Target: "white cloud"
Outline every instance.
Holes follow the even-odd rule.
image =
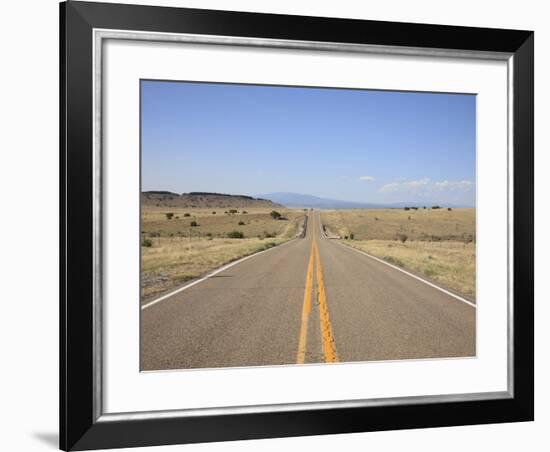
[[[446,181],[436,182],[434,185],[434,191],[451,190],[456,190],[467,191],[473,186],[473,182],[465,180],[461,181],[451,182],[453,181],[444,180]]]
[[[423,179],[416,180],[393,182],[383,185],[379,190],[379,192],[384,193],[407,192],[422,193],[428,193],[450,191],[468,191],[473,187],[474,183],[468,180],[456,181],[450,181],[446,180],[442,181],[433,181],[429,178],[421,178]]]
[[[372,176],[360,176],[359,179],[361,181],[366,181],[366,182],[375,180],[376,179]]]

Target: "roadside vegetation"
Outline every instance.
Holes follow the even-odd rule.
[[[184,282],[194,279],[226,264],[246,256],[281,244],[295,237],[301,231],[305,215],[303,211],[290,209],[278,212],[274,217],[272,209],[266,208],[226,209],[217,209],[215,214],[211,208],[173,208],[169,209],[156,206],[142,206],[141,219],[141,257],[142,267],[141,280],[142,298],[147,301],[176,288]]]
[[[383,259],[392,264],[424,276],[440,285],[475,299],[476,273],[476,262],[475,209],[445,209],[435,206],[437,208],[415,209],[345,210],[324,211],[320,214],[327,236],[339,238],[348,245]]]

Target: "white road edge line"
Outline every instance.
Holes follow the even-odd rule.
[[[141,306],[141,310],[146,309],[191,287],[202,282],[219,273],[242,262],[251,258],[286,245],[295,241],[297,239],[295,238],[284,243],[258,252],[244,257],[238,260],[225,265],[192,282],[169,293],[156,299]]]
[[[452,297],[476,309],[477,309],[477,305],[455,294],[432,283],[424,279],[406,271],[399,267],[389,263],[379,258],[369,254],[363,251],[341,243],[339,242],[341,246],[352,250],[367,256],[386,265],[422,282]]]

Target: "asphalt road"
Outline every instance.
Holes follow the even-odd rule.
[[[313,211],[310,216],[305,238],[297,239],[247,259],[157,303],[141,306],[141,370],[230,367],[310,363],[432,358],[475,356],[475,307],[394,268],[358,252],[335,240],[327,239],[322,232],[318,212]]]

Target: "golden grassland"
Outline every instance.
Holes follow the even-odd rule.
[[[141,277],[142,299],[148,300],[175,288],[184,282],[196,278],[237,259],[276,246],[293,238],[300,233],[306,212],[290,209],[276,209],[286,219],[280,220],[273,219],[269,213],[275,209],[260,208],[239,208],[237,213],[230,214],[228,209],[180,208],[169,208],[143,205],[141,215],[142,242],[141,251]],[[235,231],[242,232],[244,238],[227,238],[228,234]],[[173,213],[171,220],[167,218],[166,213]],[[196,222],[197,226],[191,226],[192,221]]]
[[[296,209],[250,208],[234,208],[238,213],[229,213],[231,209],[217,208],[208,209],[202,208],[171,208],[151,206],[143,206],[141,216],[142,236],[146,237],[153,236],[159,236],[163,237],[178,236],[186,237],[191,236],[209,236],[221,238],[226,237],[230,231],[241,231],[245,238],[272,237],[289,237],[294,235],[303,222],[305,211]],[[278,211],[286,220],[274,220],[269,213],[274,210]],[[166,213],[173,213],[172,219],[167,220]]]
[[[399,234],[407,234],[408,240],[439,241],[475,241],[476,227],[475,209],[469,208],[446,210],[448,209],[421,209],[417,210],[391,209],[361,209],[321,211],[322,222],[333,232],[343,237],[353,235],[356,240],[369,240],[373,239],[390,240],[397,239]]]
[[[344,240],[346,244],[383,259],[393,264],[423,275],[443,286],[475,299],[476,274],[475,209],[423,209],[406,211],[402,209],[380,209],[378,210],[346,210],[324,211],[321,214],[323,224],[327,229],[328,235],[337,235]]]

